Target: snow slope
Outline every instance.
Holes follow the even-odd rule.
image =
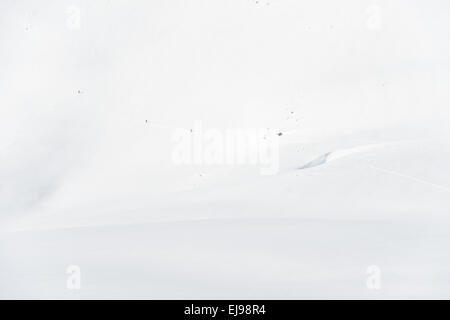
[[[450,146],[449,124],[450,81],[449,4],[444,1],[340,1],[199,1],[140,1],[98,0],[73,3],[62,1],[3,1],[0,5],[0,93],[0,298],[47,298],[68,299],[89,298],[246,299],[313,298],[450,298],[450,218]],[[276,175],[261,175],[259,165],[176,165],[173,160],[173,133],[180,128],[192,128],[196,121],[217,131],[233,128],[269,128],[279,130],[279,169]],[[81,267],[81,290],[68,290],[66,268],[72,264]],[[372,291],[366,284],[370,265],[381,269],[381,288]],[[80,10],[79,25],[73,23],[71,5]]]

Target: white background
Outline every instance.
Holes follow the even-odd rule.
[[[450,97],[450,4],[446,0],[342,1],[235,0],[149,1],[0,1],[0,298],[184,298],[188,299],[241,298],[450,298],[450,220],[450,147],[449,143]],[[172,133],[178,128],[191,128],[197,120],[208,128],[279,128],[284,134],[280,138],[280,169],[277,175],[261,176],[256,166],[176,166],[172,159]],[[66,269],[70,264],[81,267],[81,290],[66,289]],[[381,289],[369,290],[366,269],[373,264],[381,269]],[[331,152],[330,157],[317,166],[300,170],[302,166]],[[72,8],[79,9],[79,24]]]

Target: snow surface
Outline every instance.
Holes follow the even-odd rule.
[[[227,299],[394,298],[450,298],[450,40],[450,4],[443,0],[375,1],[355,0],[333,1],[244,0],[142,1],[99,0],[91,1],[28,1],[1,1],[0,10],[0,298],[76,299],[80,298]],[[279,171],[274,175],[261,175],[259,165],[176,165],[172,158],[174,130],[192,127],[197,120],[208,128],[279,128]],[[72,264],[81,267],[81,290],[68,290],[66,268]],[[367,288],[367,267],[374,265],[381,269],[381,286],[378,291]],[[80,26],[68,23],[72,5],[80,10]]]

